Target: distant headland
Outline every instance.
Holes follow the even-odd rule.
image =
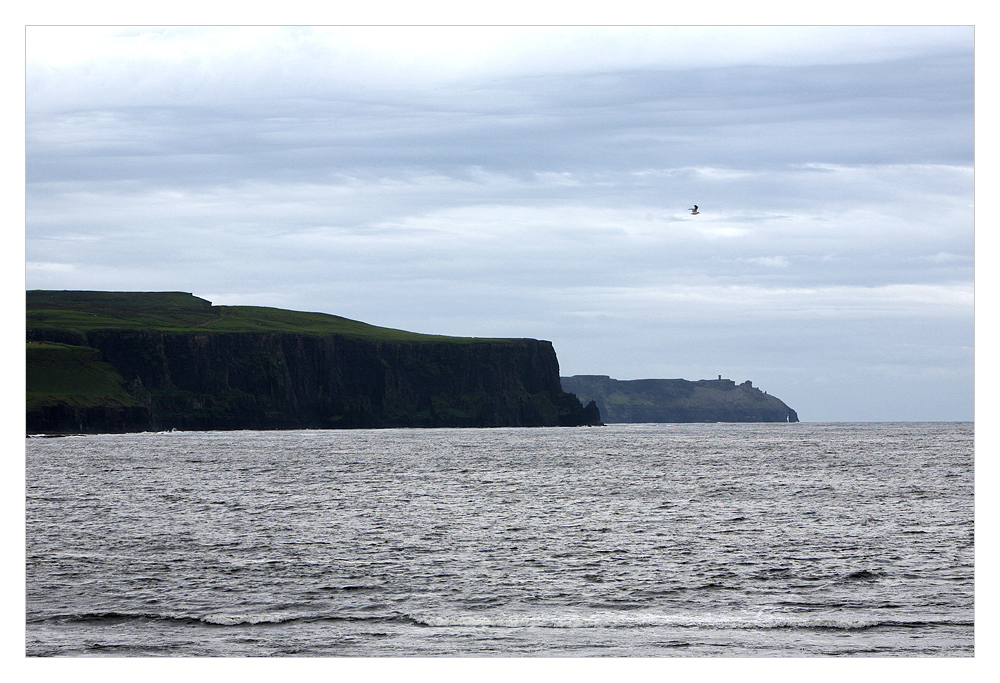
[[[725,379],[691,381],[682,379],[644,379],[624,381],[596,375],[578,375],[561,379],[562,388],[577,395],[582,401],[595,401],[604,422],[610,423],[752,422],[798,422],[797,413],[777,398],[755,388],[749,380],[738,385],[733,380]]]

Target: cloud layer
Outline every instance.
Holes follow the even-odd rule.
[[[608,374],[616,378],[729,376],[753,380],[812,420],[972,419],[973,131],[972,30],[963,28],[671,29],[103,29],[30,27],[27,42],[27,280],[29,288],[184,290],[222,304],[258,304],[335,313],[381,325],[434,333],[547,338],[555,343],[564,374]]]

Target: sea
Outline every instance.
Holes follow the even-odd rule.
[[[972,423],[730,423],[724,424],[618,424],[601,427],[183,432],[26,438],[26,655],[30,657],[509,657],[707,658],[850,657],[974,657],[974,428]]]

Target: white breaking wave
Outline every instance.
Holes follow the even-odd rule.
[[[211,614],[200,617],[200,620],[205,623],[221,625],[255,624],[266,623],[281,623],[295,618],[287,615],[277,614]]]
[[[491,627],[510,628],[531,627],[554,628],[625,628],[666,626],[729,629],[818,628],[858,629],[879,625],[882,621],[857,618],[827,618],[756,614],[738,615],[680,615],[595,613],[590,614],[538,615],[501,614],[463,615],[408,615],[415,621],[433,627]]]

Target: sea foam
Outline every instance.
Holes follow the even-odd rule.
[[[279,614],[211,614],[200,617],[200,621],[205,623],[219,625],[230,625],[272,623],[281,623],[295,619],[295,617]]]

